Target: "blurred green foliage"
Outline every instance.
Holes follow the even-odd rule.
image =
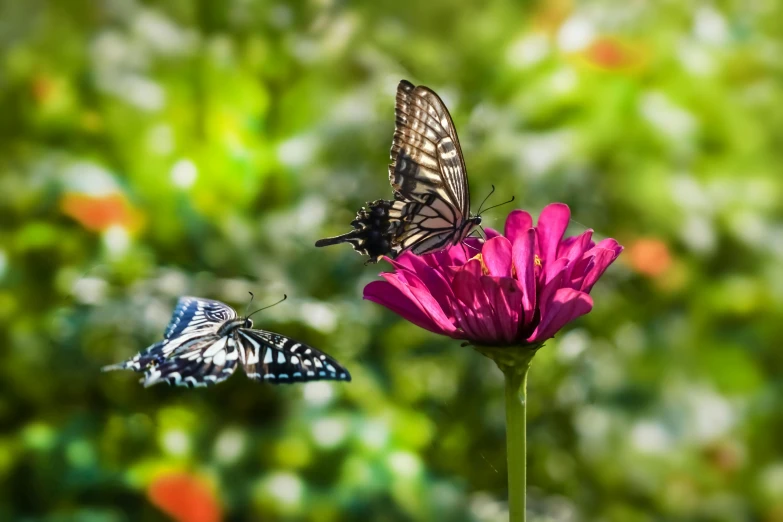
[[[313,249],[315,239],[345,231],[356,209],[366,201],[390,195],[386,172],[393,125],[393,90],[401,77],[439,91],[453,113],[465,153],[475,204],[494,186],[534,214],[552,200],[570,204],[576,232],[593,227],[598,237],[615,237],[628,249],[594,289],[595,310],[546,345],[534,362],[529,395],[531,521],[783,521],[783,174],[783,5],[775,0],[748,2],[554,2],[266,1],[31,0],[0,5],[0,519],[18,521],[127,521],[168,519],[147,500],[147,489],[165,471],[187,472],[210,483],[227,520],[386,521],[499,521],[504,519],[505,461],[501,374],[491,363],[458,343],[424,332],[361,298],[361,287],[379,273],[347,248]],[[190,294],[220,299],[243,308],[250,290],[264,303],[288,293],[290,300],[263,313],[256,324],[304,340],[334,355],[352,371],[353,383],[282,387],[257,385],[240,376],[209,390],[141,388],[132,374],[99,374],[100,366],[126,358],[159,338],[178,295]],[[485,215],[485,224],[502,229],[506,206]]]

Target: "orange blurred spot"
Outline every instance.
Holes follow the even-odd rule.
[[[95,231],[102,231],[114,225],[120,225],[130,229],[136,228],[140,223],[140,214],[133,209],[122,194],[113,194],[102,196],[93,196],[76,193],[66,193],[60,202],[63,213],[74,219],[87,229]]]
[[[178,522],[220,522],[222,518],[222,509],[214,493],[206,483],[195,476],[182,472],[165,473],[156,478],[150,485],[147,491],[147,496],[150,502]]]
[[[588,48],[584,51],[583,56],[589,65],[592,65],[605,70],[627,70],[637,68],[644,64],[644,54],[640,46],[631,44],[612,37],[600,37],[593,41]]]
[[[672,258],[667,245],[662,240],[655,238],[643,238],[632,242],[625,256],[627,260],[634,269],[642,274],[652,277],[658,277],[667,271],[672,266]]]

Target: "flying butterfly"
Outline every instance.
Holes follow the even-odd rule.
[[[249,379],[277,384],[321,380],[352,380],[349,372],[331,357],[312,347],[279,334],[252,328],[253,322],[249,316],[240,318],[233,309],[222,302],[194,297],[181,297],[166,329],[164,339],[124,362],[104,367],[103,371],[127,369],[145,373],[141,382],[147,387],[164,381],[177,386],[202,387],[218,383],[229,378],[240,363]]]
[[[352,223],[353,230],[342,235],[317,241],[315,247],[321,247],[347,242],[359,253],[370,257],[369,262],[376,262],[385,255],[393,258],[408,250],[419,255],[437,251],[461,243],[480,222],[482,217],[470,215],[470,197],[466,169],[454,124],[446,106],[435,92],[424,86],[416,86],[403,79],[398,85],[395,105],[396,125],[390,154],[389,179],[394,191],[394,200],[375,200],[360,209]]]

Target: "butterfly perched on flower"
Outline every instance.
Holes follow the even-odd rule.
[[[349,372],[331,357],[312,347],[279,334],[252,328],[253,323],[250,317],[239,317],[233,309],[222,302],[194,297],[181,297],[166,329],[164,339],[124,362],[104,367],[103,371],[126,369],[145,373],[141,381],[146,387],[164,381],[177,386],[202,387],[218,383],[228,378],[240,363],[249,379],[277,384],[321,380],[352,380]]]
[[[377,200],[360,209],[352,223],[353,230],[340,236],[322,239],[315,243],[317,247],[349,242],[359,254],[370,256],[370,262],[376,262],[385,255],[393,258],[408,250],[419,255],[437,251],[460,243],[481,221],[481,217],[470,215],[470,197],[466,169],[454,124],[445,104],[435,92],[424,86],[416,86],[403,79],[398,85],[395,105],[396,125],[390,156],[389,179],[394,191],[394,200]]]

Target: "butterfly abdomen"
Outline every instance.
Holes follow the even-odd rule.
[[[394,203],[386,200],[377,200],[360,209],[351,224],[354,230],[339,236],[321,239],[316,242],[315,247],[329,246],[345,242],[350,243],[356,251],[363,255],[369,256],[374,263],[383,256],[392,254],[392,242],[393,230],[397,228],[390,218],[390,210]]]

